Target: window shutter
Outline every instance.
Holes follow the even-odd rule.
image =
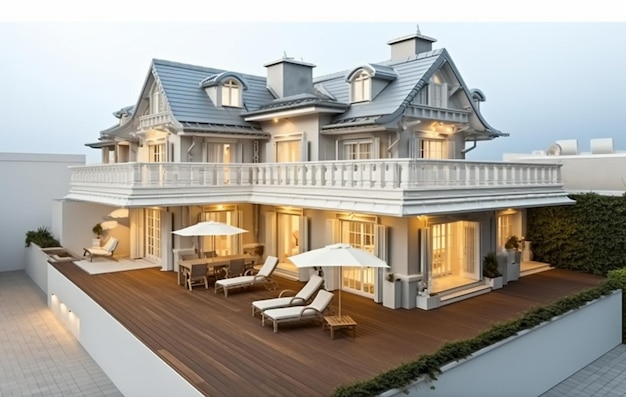
[[[384,225],[374,225],[374,254],[381,259],[388,262],[387,237],[388,228]],[[380,268],[375,272],[374,301],[378,303],[382,302],[383,298],[383,287],[382,283],[385,276],[385,269]]]
[[[276,252],[277,252],[275,233],[276,225],[276,221],[277,217],[275,212],[266,212],[265,215],[265,245],[264,250],[266,256],[277,256]]]
[[[299,238],[298,243],[299,253],[305,252],[309,250],[308,245],[308,218],[304,216],[299,216]],[[313,269],[309,268],[299,268],[299,281],[305,282],[308,281],[310,276]]]
[[[243,234],[237,234],[232,236],[231,245],[232,243],[232,250],[233,254],[241,254],[243,251],[242,246],[243,248]],[[238,210],[232,212],[232,217],[231,221],[234,226],[241,228],[243,220],[243,215],[242,211]]]
[[[144,230],[144,216],[143,209],[139,208],[131,208],[129,211],[129,218],[131,227],[130,230],[130,255],[132,259],[140,258],[144,256],[144,240],[143,236]]]

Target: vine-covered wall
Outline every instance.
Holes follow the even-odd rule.
[[[527,231],[525,239],[532,241],[532,250],[535,260],[548,263],[556,267],[605,276],[611,270],[626,267],[626,196],[603,196],[593,193],[570,196],[577,201],[575,205],[535,208],[527,210]]]

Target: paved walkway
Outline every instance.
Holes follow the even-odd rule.
[[[65,397],[79,396],[84,397],[116,396],[124,397],[121,393],[75,338],[54,316],[48,308],[45,295],[24,271],[0,272],[0,397],[28,396]]]
[[[595,361],[571,376],[539,397],[617,397],[626,396],[626,345],[623,344],[616,347]]]

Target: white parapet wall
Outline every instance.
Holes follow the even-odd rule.
[[[52,266],[48,265],[48,305],[55,315],[75,336],[86,350],[123,394],[127,397],[172,397],[203,396],[200,392],[149,349],[94,301]]]
[[[589,303],[583,307],[565,314],[532,329],[524,331],[515,336],[480,351],[465,360],[446,365],[435,381],[423,380],[412,385],[406,389],[391,390],[382,394],[381,397],[454,397],[458,396],[469,397],[538,396],[589,364],[621,343],[622,320],[622,291],[617,291],[610,295]]]

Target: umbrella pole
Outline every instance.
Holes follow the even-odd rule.
[[[342,267],[340,267],[340,279],[339,294],[339,317],[340,321],[342,317],[341,310],[341,300],[342,282],[343,273],[342,271]]]

